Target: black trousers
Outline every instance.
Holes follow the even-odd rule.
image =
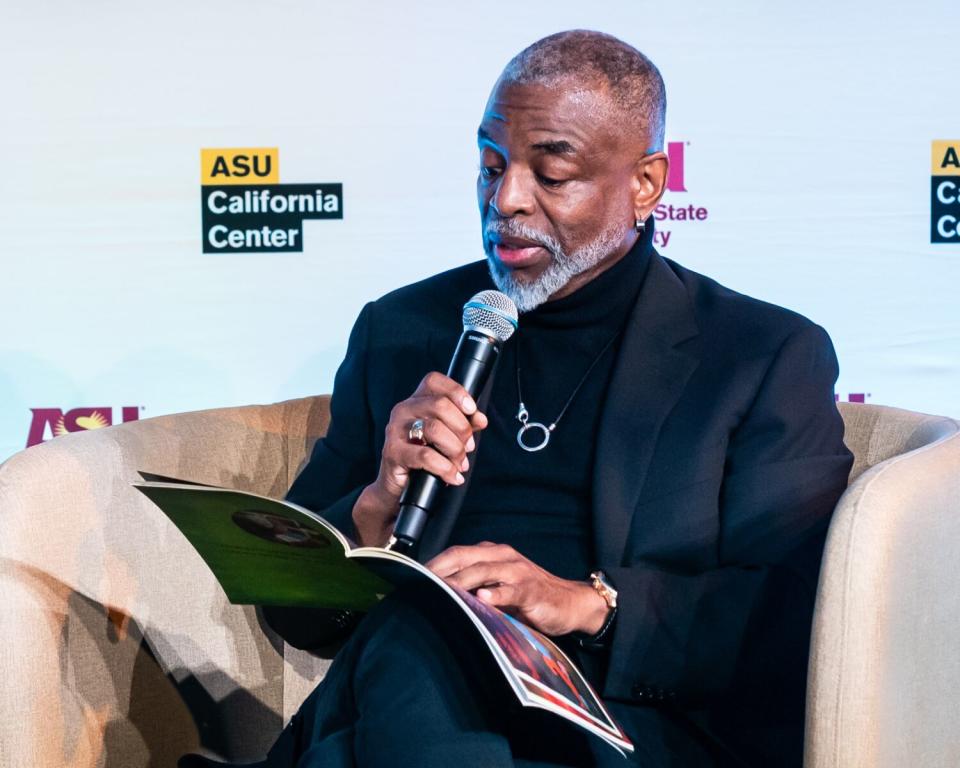
[[[607,702],[612,714],[621,722],[636,746],[636,752],[626,759],[607,744],[551,714],[521,707],[480,639],[459,610],[420,591],[400,590],[387,597],[363,620],[332,663],[327,674],[281,734],[262,765],[271,768],[451,768],[534,766],[594,766],[601,768],[680,766],[691,768],[721,765],[683,721],[658,709]]]

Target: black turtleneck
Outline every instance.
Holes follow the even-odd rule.
[[[485,540],[509,544],[548,571],[563,578],[585,580],[594,567],[591,500],[593,463],[601,411],[626,319],[634,304],[649,264],[651,232],[647,232],[621,260],[573,293],[520,315],[518,332],[504,347],[486,412],[489,421],[474,459],[473,476],[449,544],[474,544]],[[518,400],[516,366],[519,354],[522,395],[531,420],[548,425],[554,421],[581,379],[608,341],[617,338],[601,357],[581,387],[542,451],[531,453],[523,450],[516,441]],[[528,442],[538,442],[542,433],[530,431]]]

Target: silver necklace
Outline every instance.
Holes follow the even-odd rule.
[[[555,419],[548,425],[538,422],[529,421],[530,415],[523,401],[520,379],[519,350],[520,337],[518,337],[516,360],[516,374],[519,405],[516,417],[521,424],[516,437],[519,446],[524,450],[530,452],[537,452],[546,447],[553,432],[594,368],[619,335],[619,330],[604,346],[598,355],[592,362]],[[542,437],[538,443],[525,443],[525,436],[531,432],[539,432]],[[534,439],[534,435],[527,439]]]

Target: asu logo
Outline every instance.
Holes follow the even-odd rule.
[[[258,184],[279,184],[279,161],[277,148],[239,148],[235,149],[201,149],[201,183],[221,185]]]
[[[688,198],[683,197],[685,204],[677,204],[670,202],[660,202],[652,214],[657,224],[654,233],[654,245],[665,249],[670,243],[673,231],[667,228],[674,222],[701,222],[707,220],[709,213],[706,207],[687,202]],[[669,162],[669,167],[666,188],[668,193],[687,193],[685,173],[685,153],[690,142],[676,141],[667,143],[666,152]]]
[[[865,403],[870,394],[860,392],[862,393],[848,393],[843,401],[850,403]],[[841,395],[838,393],[835,394],[835,402],[841,402]]]
[[[58,408],[31,408],[32,418],[26,448],[46,441],[48,432],[51,438],[74,432],[103,428],[113,424],[113,409],[106,407],[83,407],[72,409],[66,412]],[[121,408],[121,418],[124,423],[139,420],[140,406],[126,406]]]
[[[931,172],[931,243],[960,243],[960,139],[954,140],[936,140],[932,142]]]
[[[668,142],[666,151],[669,161],[669,166],[667,184],[667,190],[671,192],[686,192],[685,179],[684,157],[685,153],[685,142]]]

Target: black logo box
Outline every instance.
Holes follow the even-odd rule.
[[[302,220],[307,219],[343,219],[343,202],[342,183],[241,185],[202,185],[202,253],[303,252]],[[324,198],[333,194],[337,200],[337,211],[318,210],[303,212],[291,212],[277,213],[271,210],[254,212],[232,213],[228,211],[217,213],[209,209],[209,200],[214,193],[221,192],[227,196],[221,206],[226,206],[226,201],[235,196],[243,197],[246,192],[259,195],[261,191],[269,191],[272,197],[284,195],[307,195],[314,197],[317,190],[322,190]],[[232,247],[214,247],[210,241],[211,228],[219,225],[226,226],[230,230],[256,230],[266,226],[272,230],[277,229],[293,230],[298,233],[294,243],[281,246],[269,245]]]
[[[954,175],[947,176],[931,176],[931,243],[949,243],[956,244],[960,243],[960,176]],[[947,193],[954,198],[952,202],[946,203],[940,200],[938,193],[940,186],[943,182],[952,182],[953,186]],[[948,222],[951,235],[946,237],[941,234],[937,226],[943,216],[953,217],[953,222]]]

